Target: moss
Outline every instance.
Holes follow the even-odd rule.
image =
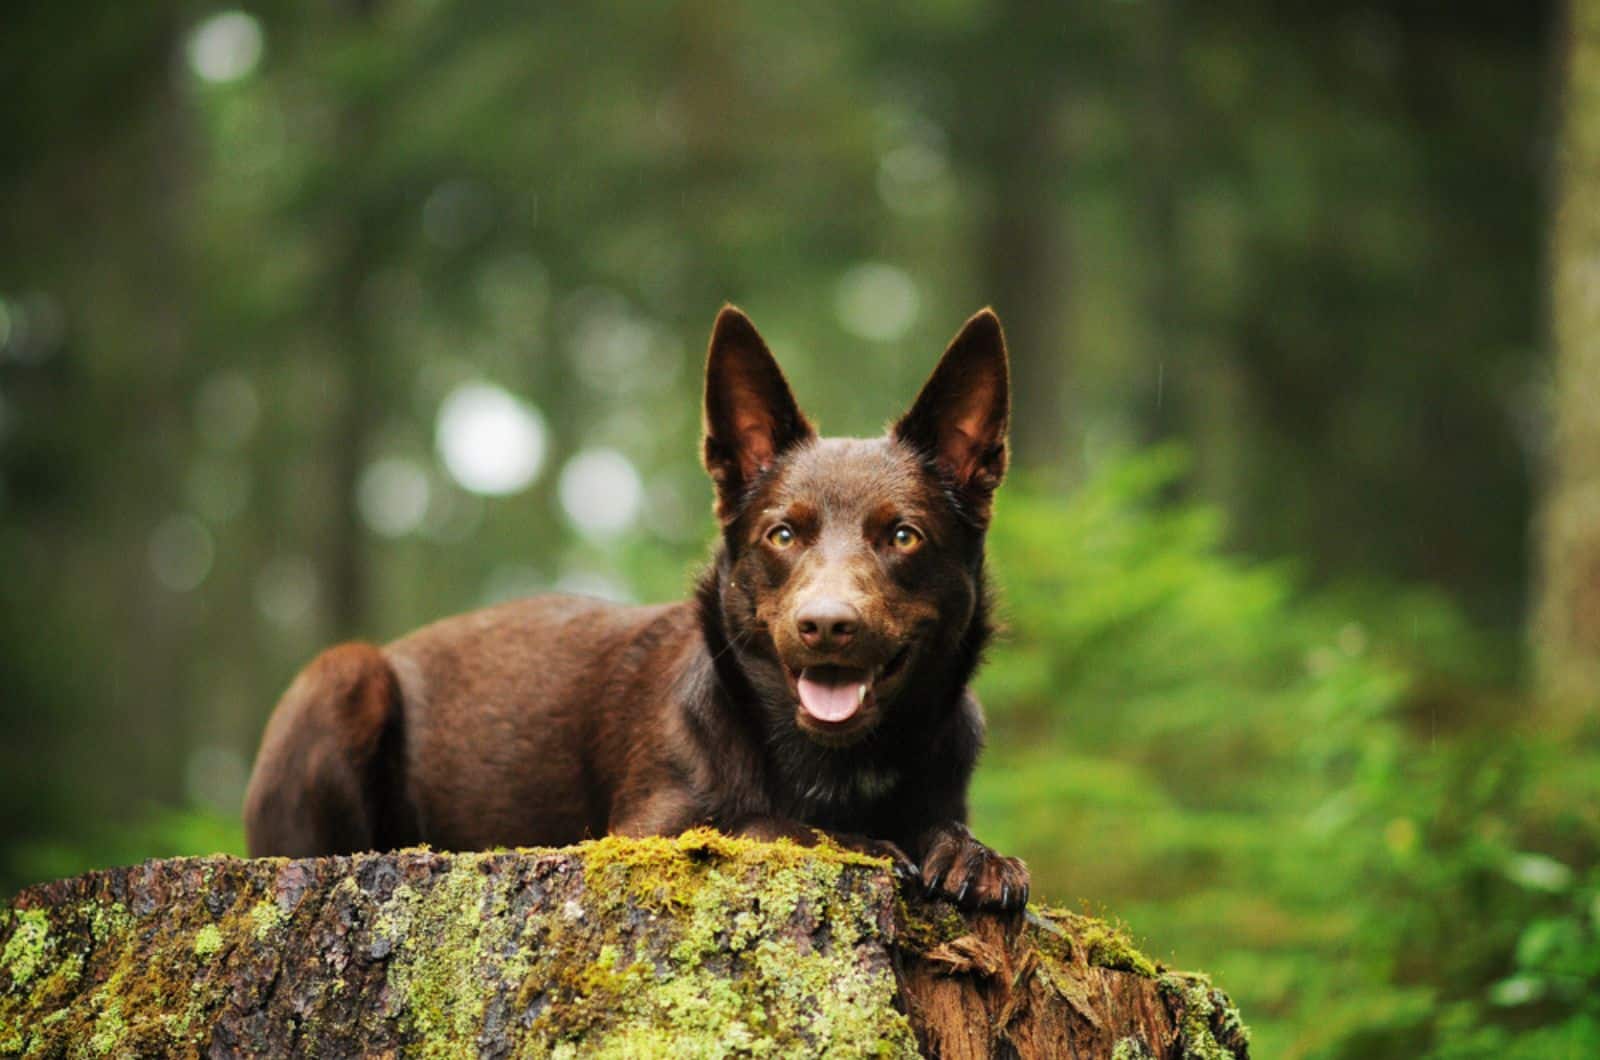
[[[1204,975],[1169,973],[1160,976],[1159,983],[1162,993],[1180,1006],[1179,1026],[1183,1060],[1235,1060],[1235,1054],[1217,1039],[1216,1029],[1220,1027],[1230,1039],[1248,1041],[1249,1031],[1242,1022],[1236,1009],[1229,1005],[1218,1011],[1222,998]]]
[[[48,914],[53,938],[59,940],[24,993],[0,993],[0,1029],[13,1020],[19,1025],[15,1033],[0,1033],[5,1044],[0,1053],[35,1056],[78,1055],[144,1056],[191,1051],[199,1045],[197,1028],[209,1025],[205,1016],[223,1004],[224,978],[207,968],[244,936],[242,915],[230,908],[215,920],[204,901],[180,902],[158,916],[136,917],[120,903],[95,895],[53,907]],[[197,897],[208,893],[201,873]]]
[[[1056,964],[1067,964],[1073,961],[1076,952],[1073,937],[1056,923],[1056,917],[1047,910],[1029,910],[1030,939],[1043,958]]]
[[[253,936],[259,942],[263,942],[288,919],[275,900],[264,899],[255,903],[250,909],[249,914],[253,927]]]
[[[633,901],[666,914],[684,908],[685,893],[698,887],[703,868],[716,862],[757,863],[781,873],[803,866],[830,865],[836,868],[850,864],[873,869],[889,869],[889,861],[850,851],[824,840],[814,847],[804,847],[785,839],[769,842],[727,835],[710,828],[696,828],[672,837],[625,838],[613,836],[580,844],[576,849],[583,860],[587,878],[627,880],[627,894]]]
[[[915,899],[908,902],[903,894],[896,894],[897,921],[900,931],[898,942],[902,947],[914,953],[926,953],[969,932],[970,928],[955,906],[947,902]]]
[[[534,952],[538,954],[518,994],[519,1007],[536,1009],[535,1040],[555,1055],[581,1040],[585,1056],[703,1056],[789,1054],[821,1050],[838,1056],[915,1055],[915,1040],[904,1017],[893,1009],[896,986],[882,946],[889,928],[875,919],[889,885],[884,862],[830,846],[812,850],[785,842],[766,844],[700,830],[669,839],[605,840],[583,845],[584,889],[581,907],[544,920]],[[613,932],[641,913],[673,916],[644,930]],[[874,871],[845,875],[854,866]]]
[[[223,947],[223,938],[220,929],[214,924],[206,924],[194,935],[193,948],[195,955],[203,959],[207,959],[215,955]]]
[[[886,862],[834,847],[756,842],[702,830],[671,838],[599,840],[564,852],[366,855],[307,884],[305,870],[277,863],[216,861],[209,886],[194,882],[159,915],[135,915],[98,895],[39,914],[11,913],[0,925],[0,1055],[161,1055],[199,1051],[232,982],[295,974],[285,962],[309,960],[332,973],[272,1019],[288,1018],[307,1053],[334,1051],[358,1027],[412,1056],[454,1055],[504,1042],[515,1056],[913,1056],[917,1045],[906,1017],[897,1010],[893,951],[927,952],[970,933],[971,925],[948,903],[898,896]],[[1243,1038],[1236,1017],[1209,985],[1162,973],[1116,925],[1063,911],[1033,909],[1025,931],[1039,952],[1038,975],[1081,1010],[1096,1004],[1083,987],[1084,963],[1155,978],[1179,1024],[1187,1060],[1219,1060]],[[317,897],[297,907],[285,880]],[[1128,1038],[1118,1060],[1142,1058]],[[183,865],[181,878],[200,882],[205,873]],[[315,938],[314,953],[297,945]]]
[[[103,1056],[115,1049],[122,1043],[127,1033],[128,1027],[122,1015],[120,998],[112,997],[96,1019],[93,1031],[88,1042],[90,1050],[97,1055]]]
[[[1142,1040],[1130,1036],[1118,1040],[1114,1047],[1111,1060],[1153,1060],[1153,1055],[1149,1048]]]
[[[20,986],[28,983],[47,961],[52,950],[49,919],[44,911],[25,909],[17,911],[15,928],[0,957],[0,969],[10,972],[13,983]]]
[[[1030,909],[1031,937],[1041,954],[1059,962],[1070,962],[1082,951],[1082,957],[1091,966],[1131,973],[1149,979],[1156,979],[1163,970],[1160,965],[1143,954],[1133,943],[1126,930],[1119,925],[1056,907],[1041,906]]]
[[[417,1056],[452,1055],[459,1050],[448,1043],[473,1040],[482,1022],[488,996],[484,984],[497,978],[479,975],[487,953],[502,948],[511,937],[512,927],[507,918],[483,915],[489,880],[478,868],[483,856],[462,855],[453,859],[445,873],[424,892],[402,883],[379,909],[372,926],[373,936],[390,945],[389,983],[401,1017],[401,1025],[418,1044]]]
[[[1088,963],[1094,966],[1133,973],[1145,978],[1156,978],[1158,974],[1157,966],[1134,946],[1125,932],[1102,922],[1097,922],[1082,935],[1082,943],[1086,950]]]
[[[90,934],[96,944],[103,944],[115,936],[125,933],[133,923],[133,917],[121,902],[113,902],[108,904],[94,904],[89,911]]]

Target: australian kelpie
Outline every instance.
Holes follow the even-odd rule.
[[[715,484],[721,544],[692,601],[632,608],[573,596],[535,597],[444,620],[383,647],[351,642],[321,654],[297,677],[269,721],[248,792],[245,815],[251,854],[308,856],[427,843],[446,849],[563,844],[602,834],[673,834],[700,823],[747,835],[815,842],[818,828],[851,846],[892,857],[930,889],[966,906],[1015,909],[1027,902],[1027,868],[979,843],[967,829],[967,786],[981,746],[984,718],[968,686],[990,631],[983,551],[992,498],[1005,470],[1009,393],[1007,357],[999,321],[986,309],[966,322],[907,414],[879,439],[818,438],[749,318],[730,306],[715,321],[706,368],[704,462]]]

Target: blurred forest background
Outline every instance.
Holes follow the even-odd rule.
[[[1009,630],[980,682],[994,730],[975,794],[978,833],[1031,863],[1042,898],[1124,917],[1165,961],[1208,969],[1241,1002],[1262,1057],[1600,1056],[1600,356],[1600,76],[1600,3],[1530,3],[932,2],[558,5],[433,0],[262,1],[234,11],[174,0],[23,0],[0,19],[0,894],[39,879],[162,854],[240,849],[239,799],[262,723],[296,669],[335,638],[387,639],[441,615],[552,586],[646,601],[682,596],[711,539],[710,488],[696,461],[701,357],[714,311],[730,299],[753,314],[812,414],[829,433],[871,433],[908,401],[962,319],[991,302],[1005,321],[1015,357],[1017,470],[1004,491],[991,544]]]

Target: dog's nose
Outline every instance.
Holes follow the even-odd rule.
[[[843,601],[830,598],[817,598],[802,605],[796,617],[798,631],[803,643],[812,650],[833,650],[847,646],[859,628],[861,616],[853,606]]]

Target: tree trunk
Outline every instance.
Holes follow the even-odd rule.
[[[1554,424],[1540,525],[1539,597],[1533,630],[1541,684],[1556,702],[1587,710],[1600,702],[1600,0],[1571,0],[1567,18],[1567,65],[1558,177],[1559,187],[1552,242],[1552,312],[1556,351]]]
[[[1227,999],[1203,978],[1159,969],[1104,922],[1039,908],[1022,918],[959,914],[949,905],[899,895],[885,863],[841,851],[736,840],[702,829],[674,839],[604,840],[560,850],[446,855],[423,850],[306,860],[177,859],[99,872],[28,889],[0,914],[0,1054],[39,1057],[70,1055],[311,1056],[369,1055],[850,1056],[1210,1058],[1247,1056],[1245,1032]]]

